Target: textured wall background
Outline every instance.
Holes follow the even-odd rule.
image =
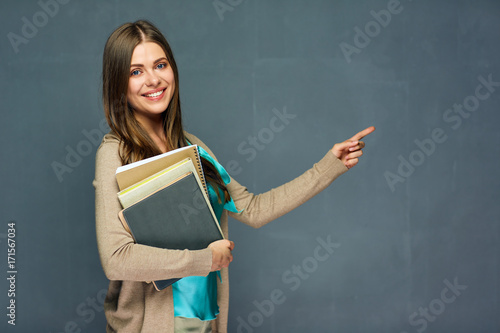
[[[237,243],[231,268],[230,332],[498,332],[500,328],[499,253],[500,135],[498,129],[500,117],[500,1],[363,0],[351,1],[301,0],[109,1],[26,0],[4,2],[0,5],[1,121],[0,277],[1,332],[103,332],[105,323],[101,302],[108,283],[100,265],[95,241],[93,180],[95,151],[106,128],[100,98],[100,77],[102,52],[106,38],[119,24],[145,17],[157,24],[171,43],[180,71],[181,93],[186,129],[203,139],[235,178],[255,193],[266,191],[300,175],[338,142],[373,124],[378,130],[368,137],[363,161],[314,199],[262,229],[254,230],[234,220],[230,221],[230,238]],[[10,293],[8,254],[14,239],[15,296]],[[15,299],[15,326],[8,324],[9,303]],[[332,243],[325,251],[321,244]]]

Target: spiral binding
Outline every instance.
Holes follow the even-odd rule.
[[[198,149],[198,145],[194,145],[195,149],[195,153],[197,158],[196,164],[197,164],[196,166],[198,169],[201,179],[200,179],[203,185],[204,190],[208,197],[208,191],[205,178],[203,169],[202,167],[200,155]]]

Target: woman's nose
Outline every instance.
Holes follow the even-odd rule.
[[[149,86],[155,86],[159,84],[160,82],[160,78],[154,71],[149,73],[148,74],[146,84]]]

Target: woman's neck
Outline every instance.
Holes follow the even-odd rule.
[[[154,118],[148,117],[141,117],[136,114],[136,119],[146,131],[151,138],[155,143],[161,151],[163,153],[167,151],[166,139],[164,130],[163,126],[163,122],[160,116]]]

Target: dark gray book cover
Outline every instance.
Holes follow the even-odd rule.
[[[168,249],[181,249],[198,250],[206,248],[212,242],[223,238],[217,221],[209,207],[210,203],[205,198],[193,174],[189,173],[178,180],[155,192],[122,211],[122,218],[128,226],[136,243],[156,247]],[[180,279],[176,278],[154,282],[157,289],[161,290]]]

